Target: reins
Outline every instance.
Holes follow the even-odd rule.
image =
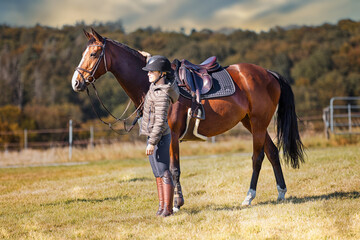
[[[108,127],[119,135],[124,135],[121,132],[113,128],[113,125],[120,121],[124,121],[124,129],[126,133],[130,132],[137,122],[142,115],[142,108],[144,101],[143,99],[136,110],[127,117],[126,118],[122,118],[128,110],[131,103],[131,99],[129,99],[127,106],[124,111],[119,118],[115,117],[106,107],[101,99],[95,86],[96,79],[94,76],[100,64],[102,57],[104,60],[104,64],[106,72],[108,71],[107,67],[105,54],[106,38],[104,38],[103,45],[90,45],[93,46],[98,46],[102,47],[102,51],[94,67],[91,71],[78,67],[76,69],[82,78],[86,83],[91,84],[94,89],[97,98],[101,105],[109,115],[116,120],[113,122],[107,122],[102,119],[96,110],[94,106],[93,100],[91,98],[90,93],[88,87],[86,88],[87,94],[89,97],[92,108],[98,118],[103,124],[108,125]],[[136,116],[129,128],[127,128],[126,121],[134,115],[136,112]],[[79,70],[89,73],[90,75],[85,79],[83,75]],[[93,79],[90,83],[89,78]]]
[[[87,87],[87,94],[89,97],[93,111],[94,111],[98,118],[103,124],[108,125],[109,128],[115,132],[120,135],[124,135],[122,133],[117,130],[113,129],[113,125],[120,121],[123,121],[124,125],[124,129],[127,133],[130,132],[142,115],[142,108],[144,101],[141,102],[139,106],[135,109],[135,111],[131,113],[128,117],[124,118],[121,118],[124,116],[128,109],[132,101],[129,99],[127,106],[124,111],[119,118],[115,117],[106,107],[103,103],[94,84],[92,82],[91,84],[93,87],[98,100],[103,108],[104,108],[109,115],[115,119],[115,121],[113,122],[107,122],[102,119],[99,115],[95,109],[94,105],[89,92],[89,90]],[[127,128],[126,121],[132,117],[136,112],[136,116],[129,128]]]

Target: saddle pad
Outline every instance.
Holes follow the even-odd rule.
[[[213,83],[212,87],[209,92],[205,94],[201,94],[201,99],[215,98],[220,97],[228,96],[232,95],[235,91],[235,86],[233,81],[230,75],[226,70],[226,69],[221,67],[218,71],[209,73],[213,79]],[[179,91],[181,95],[187,98],[191,99],[191,93],[189,92],[185,86],[183,87],[179,87]],[[177,83],[181,84],[180,80],[177,75],[178,74],[175,74]]]

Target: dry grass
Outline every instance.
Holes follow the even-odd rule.
[[[120,146],[101,146],[107,150],[116,151],[120,157],[130,153],[131,158],[116,159],[116,155],[104,153],[97,148],[74,153],[75,156],[85,155],[77,161],[93,161],[85,165],[0,169],[0,238],[5,239],[192,239],[360,239],[360,149],[358,145],[331,147],[323,146],[329,143],[317,143],[313,138],[310,143],[316,147],[307,150],[308,162],[297,171],[284,166],[284,173],[288,189],[288,200],[282,203],[275,202],[277,195],[272,169],[268,161],[264,161],[259,181],[257,195],[251,208],[242,208],[241,203],[248,189],[251,175],[251,161],[249,155],[229,154],[210,158],[203,156],[195,158],[182,158],[182,181],[185,203],[180,212],[171,217],[163,219],[154,216],[157,205],[155,181],[148,163],[143,155],[144,145],[140,143],[134,146],[129,145],[120,150]],[[205,144],[199,154],[216,152],[215,146],[223,144],[200,143]],[[188,145],[182,144],[183,155],[192,154],[196,149],[192,143]],[[239,150],[248,152],[248,144],[240,145]],[[237,144],[225,142],[223,147],[229,146],[228,151]],[[103,161],[98,161],[101,155]]]
[[[53,148],[46,150],[35,150],[31,149],[11,152],[0,152],[0,167],[23,166],[32,166],[47,165],[55,163],[84,162],[90,162],[101,161],[105,159],[112,160],[146,158],[145,153],[145,141],[135,143],[129,142],[109,144],[100,144],[92,148],[73,148],[72,157],[69,161],[69,150],[67,147],[63,148]],[[237,138],[224,136],[217,139],[216,144],[209,142],[186,142],[180,143],[180,156],[192,156],[237,153],[239,152],[252,153],[252,142],[251,135],[245,135]],[[344,136],[337,136],[333,137],[329,140],[325,139],[323,134],[316,135],[312,134],[303,136],[304,145],[308,148],[315,148],[332,147],[350,145],[360,146],[360,136],[355,136],[348,137]]]
[[[146,158],[145,151],[145,141],[132,143],[129,142],[121,143],[98,145],[92,148],[73,148],[71,161],[69,158],[69,150],[67,147],[63,148],[53,148],[46,150],[35,150],[29,149],[20,151],[8,152],[0,152],[0,167],[13,166],[45,165],[53,163],[84,162],[102,161],[104,159],[112,160]],[[180,144],[181,156],[205,155],[240,152],[251,152],[251,142],[248,140],[240,140],[233,138],[234,139],[218,141],[214,144],[210,142],[185,142]]]

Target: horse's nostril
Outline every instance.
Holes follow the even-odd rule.
[[[78,87],[80,83],[77,79],[75,82],[75,87]]]

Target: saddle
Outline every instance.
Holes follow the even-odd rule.
[[[213,79],[209,73],[214,72],[220,69],[221,67],[217,60],[216,56],[212,56],[200,64],[196,65],[187,60],[178,61],[180,60],[175,59],[173,63],[174,63],[176,67],[176,71],[183,86],[185,86],[191,93],[192,101],[191,112],[191,116],[198,119],[203,120],[205,119],[205,112],[203,107],[201,103],[201,95],[209,92],[213,85]]]

